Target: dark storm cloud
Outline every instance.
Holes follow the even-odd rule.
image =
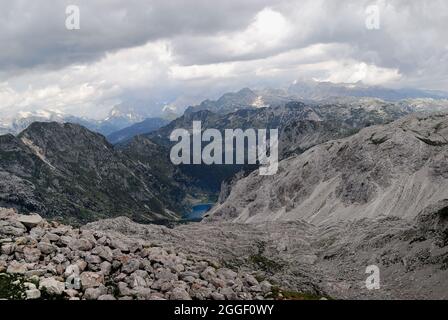
[[[448,73],[448,31],[448,2],[443,0],[427,1],[407,1],[403,0],[383,1],[358,0],[354,1],[316,1],[285,1],[271,7],[283,15],[289,22],[293,29],[289,37],[274,47],[262,48],[249,52],[238,53],[233,50],[230,45],[212,36],[196,37],[181,37],[173,41],[174,50],[183,64],[203,64],[239,60],[248,60],[264,58],[290,50],[301,48],[314,44],[322,44],[339,43],[348,44],[352,49],[350,57],[362,61],[386,68],[397,68],[403,75],[416,75],[427,70],[433,74]],[[380,8],[380,30],[368,30],[365,26],[367,6],[376,4]]]
[[[2,46],[0,53],[0,66],[2,70],[31,68],[36,66],[59,67],[72,63],[91,61],[102,57],[105,53],[136,46],[159,39],[171,39],[173,52],[182,64],[204,64],[265,58],[286,51],[318,43],[347,43],[353,46],[356,57],[387,68],[397,68],[404,73],[412,73],[422,68],[428,68],[428,60],[436,65],[447,61],[447,52],[448,6],[444,0],[421,1],[406,1],[402,0],[386,1],[286,1],[275,0],[215,1],[203,0],[153,1],[131,0],[126,1],[110,0],[64,0],[60,1],[46,0],[35,1],[29,0],[8,1],[2,0],[0,15],[0,42]],[[233,50],[231,45],[237,45],[231,35],[245,30],[254,19],[255,15],[268,6],[283,15],[293,29],[287,39],[273,46],[260,46],[248,51]],[[377,3],[381,10],[381,30],[371,32],[364,27],[366,6]],[[81,30],[69,31],[65,28],[65,7],[71,4],[79,5],[81,12]],[[229,35],[227,42],[219,37]]]
[[[154,0],[150,1],[134,0],[121,1],[113,0],[69,0],[56,1],[52,0],[22,0],[14,1],[2,0],[0,14],[0,42],[2,46],[0,53],[0,68],[29,68],[41,65],[50,67],[63,65],[75,62],[85,62],[99,58],[107,52],[140,45],[158,39],[184,35],[213,34],[217,32],[226,32],[243,28],[256,12],[274,1],[257,0],[233,1],[188,1],[184,0],[178,1]],[[66,6],[72,4],[78,5],[81,12],[81,30],[69,31],[65,28]]]

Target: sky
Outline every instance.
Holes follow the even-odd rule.
[[[215,98],[225,92],[243,88],[284,87],[298,79],[347,83],[363,82],[370,85],[447,90],[448,83],[448,0],[413,1],[401,0],[380,1],[354,0],[231,0],[221,1],[199,0],[129,0],[125,1],[113,0],[0,0],[0,113],[4,116],[15,112],[42,109],[57,110],[76,115],[97,118],[105,117],[111,108],[116,104],[143,105],[157,113],[164,105],[179,107],[195,104],[206,98]],[[67,20],[73,22],[71,12],[65,11],[70,4],[79,7],[79,29],[70,30],[66,24]]]

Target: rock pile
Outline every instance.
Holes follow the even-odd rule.
[[[171,249],[158,246],[151,242],[117,239],[105,232],[94,230],[76,228],[54,222],[47,222],[37,215],[20,215],[12,210],[0,209],[0,298],[93,300],[170,299],[178,300],[205,299],[223,300],[228,299],[265,299],[272,295],[272,285],[266,280],[260,282],[249,272],[237,272],[220,266],[212,261],[201,260],[181,252],[175,252]]]

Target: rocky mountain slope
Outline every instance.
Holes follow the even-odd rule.
[[[73,222],[83,222],[116,215],[128,215],[139,221],[152,221],[162,219],[171,219],[179,217],[178,212],[183,212],[185,193],[175,181],[159,173],[154,174],[151,168],[117,150],[102,136],[77,125],[53,123],[34,123],[17,137],[10,135],[0,136],[0,203],[5,206],[14,207],[27,211],[37,211],[49,217],[64,219]],[[159,159],[167,156],[167,151],[153,148],[145,150],[147,158]]]
[[[217,129],[223,133],[225,129],[279,129],[279,153],[281,157],[295,149],[304,149],[327,140],[329,138],[337,138],[351,133],[354,127],[337,120],[329,122],[313,107],[299,102],[292,102],[283,106],[257,109],[258,110],[244,109],[235,112],[226,114],[219,114],[206,110],[193,113],[188,113],[181,117],[173,121],[168,125],[147,135],[159,144],[168,146],[174,144],[168,140],[172,131],[177,128],[184,128],[191,131],[193,121],[201,121],[203,130],[209,128],[213,128]]]
[[[348,135],[359,129],[370,125],[388,123],[415,111],[406,105],[400,105],[377,100],[353,100],[349,103],[344,102],[305,103],[297,101],[291,101],[275,107],[264,107],[257,109],[242,109],[234,112],[223,114],[205,110],[187,113],[158,130],[147,135],[153,140],[163,145],[170,145],[169,136],[174,129],[179,128],[191,129],[193,121],[202,121],[202,129],[213,128],[220,130],[242,128],[240,129],[256,128],[279,129],[279,148],[284,151],[279,153],[284,155],[286,150],[299,149],[305,149],[325,141],[330,137],[334,139]],[[299,134],[303,131],[316,134],[311,140],[309,136],[305,139]],[[319,138],[326,133],[326,137]],[[306,129],[313,127],[312,131]]]
[[[227,93],[222,96],[216,101],[212,100],[205,100],[200,104],[196,106],[191,106],[186,109],[185,113],[191,113],[206,110],[210,111],[214,113],[219,113],[223,114],[230,113],[243,109],[257,108],[258,107],[266,106],[263,101],[259,99],[257,93],[248,88],[245,88],[237,92]],[[259,102],[257,105],[257,101]]]
[[[350,220],[383,216],[392,216],[406,218],[413,218],[427,208],[448,199],[448,166],[446,165],[448,156],[448,114],[436,114],[432,115],[412,115],[386,125],[365,128],[358,133],[345,139],[330,141],[309,149],[305,153],[281,161],[277,175],[262,177],[255,172],[236,182],[227,198],[210,212],[208,219],[238,222],[254,222],[301,219],[316,224],[323,224],[340,220]]]
[[[210,128],[219,129],[223,134],[225,129],[279,129],[279,158],[283,159],[294,154],[299,154],[311,147],[327,141],[348,136],[368,125],[390,122],[407,114],[411,111],[389,103],[379,102],[373,106],[352,104],[348,105],[340,104],[307,104],[300,102],[294,101],[275,107],[265,107],[257,109],[243,109],[230,113],[216,113],[206,110],[195,112],[188,112],[164,127],[147,135],[150,139],[163,146],[169,147],[174,144],[168,140],[173,129],[180,128],[191,130],[193,121],[201,121],[203,130]],[[203,188],[219,192],[222,182],[227,180],[241,170],[249,171],[254,170],[257,166],[225,165],[200,166],[181,166],[181,170],[188,176],[198,181]]]

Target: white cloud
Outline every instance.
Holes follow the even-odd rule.
[[[286,40],[291,34],[293,27],[287,19],[280,13],[269,8],[266,8],[256,14],[253,20],[245,30],[228,35],[219,36],[209,40],[220,43],[223,49],[231,56],[238,56],[248,54],[259,51],[264,51],[275,48],[282,45],[284,40]]]
[[[385,85],[396,82],[402,78],[397,69],[380,68],[374,65],[369,65],[364,62],[352,61],[333,61],[324,65],[324,69],[328,76],[328,77],[321,79],[317,79],[320,81],[327,81],[337,83],[351,83],[362,82],[368,85]]]
[[[34,110],[42,108],[50,108],[65,109],[78,115],[86,115],[103,117],[114,104],[121,102],[120,96],[125,94],[127,90],[148,89],[166,78],[169,65],[171,61],[169,49],[166,42],[161,41],[154,43],[149,43],[141,47],[131,48],[108,54],[96,63],[69,66],[59,70],[38,70],[12,77],[6,82],[0,83],[0,92],[1,110],[8,112],[12,108],[19,108],[25,110]]]

